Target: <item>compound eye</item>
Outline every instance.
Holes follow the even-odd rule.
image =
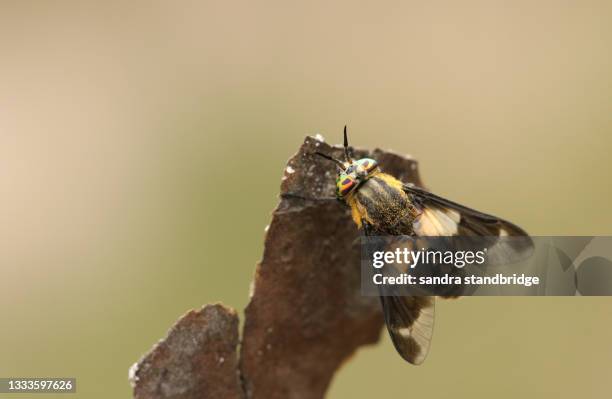
[[[337,183],[337,197],[343,197],[350,193],[356,186],[357,183],[355,179],[347,174],[343,173],[338,176]]]
[[[378,166],[378,164],[375,160],[368,158],[364,158],[357,161],[357,162],[368,174],[375,170]]]

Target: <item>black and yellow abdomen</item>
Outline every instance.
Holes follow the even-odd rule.
[[[354,221],[360,228],[365,220],[375,231],[373,232],[396,235],[412,235],[412,223],[418,215],[418,211],[413,205],[410,198],[403,189],[403,184],[392,176],[378,171],[362,183],[351,193],[347,196],[346,201],[351,208]]]

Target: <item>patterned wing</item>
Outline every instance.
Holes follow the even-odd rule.
[[[381,300],[386,324],[388,330],[392,341],[398,353],[407,361],[415,365],[420,365],[425,359],[428,353],[433,333],[434,321],[435,300],[434,297],[397,296],[380,296]]]
[[[414,222],[413,227],[418,236],[450,236],[454,235],[465,236],[527,236],[526,232],[516,225],[497,217],[483,213],[438,196],[415,186],[404,185],[404,191],[412,197],[412,202],[423,214]]]
[[[523,229],[503,219],[477,211],[433,194],[423,189],[408,185],[404,185],[404,191],[411,196],[412,202],[421,214],[415,220],[412,225],[413,233],[417,236],[429,237],[436,236],[458,236],[467,238],[461,241],[467,245],[473,244],[475,248],[488,248],[488,259],[499,259],[505,262],[514,262],[527,258],[533,251],[533,242]],[[474,237],[473,241],[469,241],[468,237]],[[499,239],[504,237],[511,237],[511,239]]]
[[[428,353],[433,334],[435,301],[435,297],[422,297],[402,295],[398,286],[396,295],[389,295],[388,291],[380,296],[386,326],[395,347],[400,356],[411,364],[420,365],[425,359]],[[381,234],[376,232],[363,220],[364,232],[367,235]]]

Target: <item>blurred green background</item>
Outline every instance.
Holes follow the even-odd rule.
[[[380,147],[414,155],[420,161],[423,180],[435,192],[481,210],[509,218],[535,235],[611,235],[612,159],[612,3],[606,1],[354,2],[32,2],[2,1],[0,9],[0,376],[76,376],[80,398],[131,397],[126,371],[186,311],[217,300],[241,310],[247,303],[250,278],[261,255],[264,229],[275,206],[284,164],[308,134],[322,133],[331,143],[340,143],[342,126],[347,123],[354,146]],[[396,354],[385,334],[381,344],[360,351],[334,378],[329,398],[406,397],[436,398],[469,397],[610,398],[612,298],[467,298],[439,304],[434,342],[427,362],[422,367],[409,367]]]

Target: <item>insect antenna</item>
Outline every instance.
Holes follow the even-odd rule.
[[[341,171],[345,169],[345,166],[343,162],[328,155],[317,151],[315,154],[320,156],[335,163]]]
[[[347,127],[345,124],[344,131],[344,150],[346,161],[349,163],[353,163],[353,161],[351,157],[350,158],[348,143],[347,131]]]

